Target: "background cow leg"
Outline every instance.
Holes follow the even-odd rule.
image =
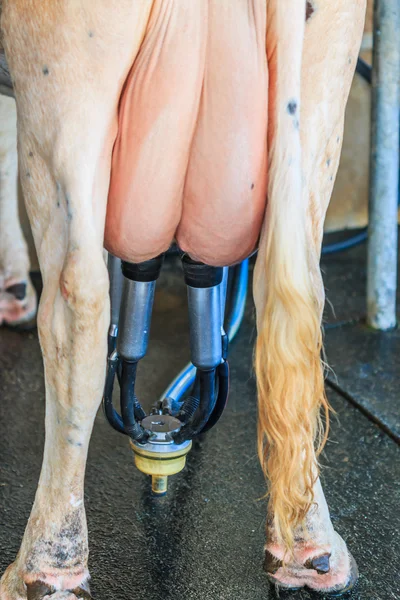
[[[14,99],[0,95],[0,324],[5,323],[22,328],[28,328],[34,325],[37,305],[36,294],[29,277],[29,259],[27,245],[20,226],[18,211],[17,158],[17,141],[16,108]]]

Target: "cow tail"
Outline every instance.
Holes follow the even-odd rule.
[[[258,389],[258,450],[261,463],[269,483],[270,513],[274,519],[274,529],[278,538],[289,550],[293,548],[294,532],[302,523],[314,500],[313,489],[318,473],[318,455],[325,442],[329,424],[329,407],[324,390],[324,375],[322,361],[321,302],[311,272],[307,241],[307,196],[302,189],[302,163],[300,133],[300,107],[301,67],[305,21],[305,0],[270,0],[267,45],[269,88],[268,160],[269,166],[268,204],[255,275],[254,291],[257,309],[258,333],[255,354],[255,367]],[[325,435],[321,414],[321,406],[325,409],[326,420]]]

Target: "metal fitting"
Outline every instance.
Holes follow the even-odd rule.
[[[130,444],[134,454],[135,464],[140,471],[152,477],[152,492],[158,496],[163,495],[167,492],[168,481],[168,477],[182,471],[186,463],[186,456],[190,450],[192,445],[191,441],[186,441],[181,444],[175,444],[171,435],[178,433],[182,425],[178,419],[169,415],[162,415],[156,414],[144,418],[141,423],[142,428],[149,434],[149,439],[147,443],[143,444],[130,440]]]

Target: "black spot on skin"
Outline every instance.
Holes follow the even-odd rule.
[[[31,551],[26,560],[25,565],[27,572],[35,572],[36,576],[38,573],[37,564],[44,552],[47,555],[51,554],[53,545],[53,542],[40,538],[37,544]]]
[[[290,115],[295,115],[295,114],[297,110],[297,103],[295,100],[291,100],[288,104],[287,106],[287,110]]]
[[[73,217],[72,212],[70,206],[70,197],[68,193],[66,191],[65,196],[67,211],[67,217],[69,221],[72,221]]]
[[[21,301],[25,299],[26,295],[26,290],[27,286],[26,283],[18,283],[6,288],[6,292],[13,295],[16,299]]]
[[[328,158],[326,162],[327,167],[329,167],[331,163],[331,158]]]
[[[255,186],[254,182],[253,184],[252,182],[251,187],[250,189],[253,190]]]
[[[35,570],[35,566],[31,556],[26,560],[25,564],[25,568],[27,573],[33,572]]]
[[[42,70],[43,74],[46,76],[50,75],[49,74],[49,70],[47,66],[44,66]]]
[[[74,447],[82,447],[83,444],[81,442],[77,442],[75,441],[71,438],[67,438],[67,440],[68,444]]]
[[[61,204],[64,204],[64,198],[65,200],[65,205],[67,216],[68,221],[72,221],[73,217],[71,208],[70,203],[70,197],[68,192],[63,192],[62,186],[61,186],[60,182],[56,181],[57,195],[57,207],[60,207]]]
[[[351,56],[350,58],[349,56],[348,63],[349,64],[351,64],[352,60]]]
[[[57,192],[57,207],[59,208],[61,205],[60,197],[61,195],[61,186],[59,182],[57,180],[56,184]]]
[[[330,181],[333,181],[333,176],[331,176],[330,179]]]
[[[88,33],[88,36],[91,38],[95,37],[94,36],[94,32],[90,30]]]
[[[77,560],[73,563],[71,564],[72,568],[77,567],[79,567],[81,565],[81,561],[79,559]]]
[[[81,508],[66,517],[65,525],[60,531],[57,538],[48,550],[49,567],[66,569],[74,565],[83,563],[87,554],[87,544],[85,540],[82,524],[82,510]]]
[[[310,1],[307,0],[306,5],[306,22],[310,19],[315,11],[315,9],[313,5]]]
[[[67,570],[80,565],[84,565],[87,558],[88,550],[85,532],[83,525],[84,520],[83,515],[83,508],[82,506],[67,515],[63,524],[57,534],[54,535],[54,539],[49,540],[40,536],[26,558],[25,566],[27,571],[35,573],[39,580],[45,577],[38,571],[38,565],[45,564],[51,569],[55,568]],[[33,594],[34,590],[31,590],[32,594],[30,597],[28,590],[28,598],[34,600],[42,600],[43,594],[37,597]]]
[[[61,546],[57,546],[55,550],[53,557],[52,566],[59,569],[63,568],[64,565],[67,561],[69,557],[69,553],[66,549]]]
[[[70,419],[69,420],[67,417],[66,422],[72,429],[79,431],[82,431],[82,427],[81,426]]]
[[[31,152],[33,151],[29,152],[29,157],[33,157],[33,152]]]
[[[29,178],[31,177],[31,175],[29,171],[27,172],[26,173],[26,177]]]
[[[338,136],[336,141],[337,141],[338,144],[340,141],[340,137]]]
[[[74,561],[85,554],[87,550],[87,544],[82,541],[84,538],[84,530],[82,526],[82,515],[83,509],[81,507],[66,517],[65,525],[60,532],[60,538],[70,541],[74,546],[73,550]]]

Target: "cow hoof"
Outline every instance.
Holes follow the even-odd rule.
[[[32,315],[25,320],[20,320],[16,323],[4,321],[3,325],[7,328],[19,332],[30,332],[35,330],[37,326],[36,310]]]
[[[359,574],[357,564],[353,556],[349,552],[350,564],[350,576],[346,586],[336,589],[329,590],[325,592],[325,596],[329,598],[344,598],[350,595],[357,588]]]
[[[348,596],[354,589],[358,580],[358,568],[354,559],[344,546],[343,551],[340,556],[331,557],[330,553],[324,553],[306,561],[302,564],[295,561],[284,565],[282,561],[273,556],[270,551],[266,550],[264,566],[269,582],[275,587],[276,597],[285,597],[292,592],[305,588],[311,592],[314,597],[337,598]]]
[[[36,326],[37,300],[36,293],[30,281],[12,284],[0,293],[0,324],[18,331],[32,331]]]
[[[56,590],[54,586],[49,585],[44,582],[39,580],[25,585],[14,563],[6,571],[0,581],[0,600],[93,600],[90,591],[88,582],[81,583],[79,586],[69,590]]]
[[[27,585],[27,600],[92,600],[88,584],[83,584],[79,587],[72,590],[57,591],[52,587],[38,580],[37,582]]]

